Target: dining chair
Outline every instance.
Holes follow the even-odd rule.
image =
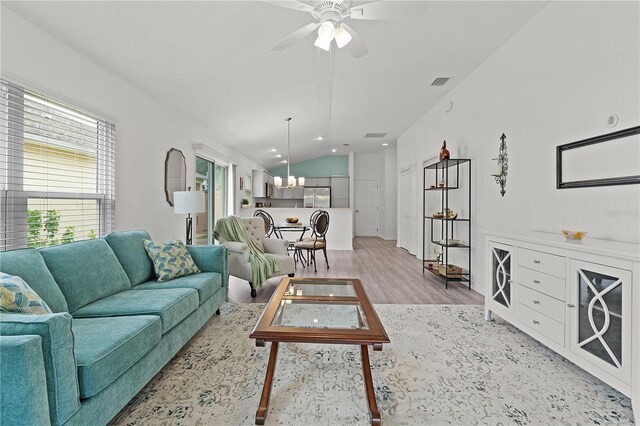
[[[273,234],[275,234],[275,237],[280,238],[280,236],[276,233],[274,220],[270,214],[264,210],[258,209],[253,213],[253,217],[261,217],[264,221],[265,233],[265,237],[269,237]]]
[[[313,221],[310,224],[313,232],[311,236],[295,243],[294,246],[299,255],[302,250],[306,250],[307,254],[307,265],[313,262],[315,272],[317,272],[316,257],[315,255],[317,251],[322,250],[325,258],[327,269],[329,269],[329,265],[327,256],[326,247],[327,243],[326,236],[329,226],[329,216],[328,212],[322,210],[312,214]],[[300,258],[300,256],[295,257]]]

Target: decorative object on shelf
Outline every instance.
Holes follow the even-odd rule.
[[[442,162],[442,160],[447,160],[450,158],[450,154],[446,147],[446,140],[444,140],[439,154],[439,158]]]
[[[166,199],[170,206],[174,206],[174,201],[173,194],[177,191],[184,191],[186,188],[186,162],[185,157],[181,151],[172,147],[167,153],[165,163],[165,189]]]
[[[443,188],[445,187],[445,181],[442,179],[438,181],[438,187]]]
[[[640,184],[640,167],[637,159],[640,152],[640,125],[631,128],[562,145],[556,146],[556,189],[633,184]],[[577,150],[588,146],[588,150]]]
[[[443,264],[439,264],[438,267],[438,271],[440,275],[445,276],[451,278],[461,278],[462,276],[462,268],[452,264],[445,265]]]
[[[441,261],[443,253],[442,251],[438,250],[438,248],[434,248],[434,252],[436,255],[436,263],[441,263]]]
[[[587,232],[585,231],[579,231],[561,230],[561,232],[567,240],[581,240],[586,236]]]
[[[444,214],[441,212],[435,212],[437,213],[433,213],[432,217],[438,219],[444,218]]]
[[[497,160],[497,164],[496,168],[492,174],[495,179],[496,183],[500,186],[500,194],[504,197],[506,192],[505,188],[508,171],[508,157],[505,139],[507,138],[504,132],[500,138],[501,142],[500,143],[498,157],[492,160]]]
[[[300,218],[294,217],[287,217],[285,220],[286,222],[291,224],[296,223],[298,223],[299,219]]]
[[[205,212],[205,193],[201,191],[192,191],[190,186],[187,191],[177,191],[173,193],[174,199],[174,214],[187,214],[186,225],[186,238],[185,240],[187,245],[192,245],[192,219],[191,214],[193,214]]]
[[[244,208],[248,208],[249,206],[249,200],[247,198],[243,198],[241,201],[241,207]]]
[[[443,245],[449,246],[453,246],[458,245],[461,243],[460,240],[454,239],[442,239],[438,241],[436,241],[436,242]]]
[[[448,208],[445,209],[445,214],[446,218],[451,219],[453,219],[457,218],[458,215],[459,214]]]

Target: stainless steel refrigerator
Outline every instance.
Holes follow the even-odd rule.
[[[304,188],[304,208],[330,208],[330,200],[331,188],[320,187],[318,188]]]

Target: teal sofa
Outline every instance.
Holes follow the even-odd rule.
[[[146,231],[113,232],[104,238],[51,247],[0,252],[0,271],[23,278],[48,305],[54,313],[44,315],[0,314],[0,425],[98,425],[108,423],[162,368],[226,301],[228,290],[227,250],[222,246],[189,246],[188,250],[201,272],[162,283],[157,283],[152,264],[144,250],[142,239],[151,239]]]

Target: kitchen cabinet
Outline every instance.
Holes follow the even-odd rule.
[[[265,198],[268,196],[266,190],[268,184],[273,185],[274,181],[273,176],[269,173],[263,170],[252,170],[252,196],[255,198]]]
[[[349,208],[349,177],[330,177],[331,185],[331,206],[337,208]]]
[[[295,187],[293,190],[293,198],[302,200],[304,197],[304,188],[302,187]]]
[[[285,199],[293,199],[293,196],[294,192],[293,188],[288,188],[288,187],[286,188],[282,188],[282,198]]]
[[[321,187],[327,187],[331,186],[331,178],[327,177],[325,178],[317,178],[316,185],[316,186]]]
[[[317,178],[306,177],[305,180],[305,187],[316,187],[317,185]]]
[[[487,320],[494,313],[575,364],[624,394],[632,397],[635,418],[639,419],[640,383],[640,314],[632,308],[632,300],[640,301],[640,246],[635,244],[589,239],[579,242],[568,242],[559,234],[539,232],[524,232],[519,235],[485,231],[486,281],[491,283],[486,290],[485,305]]]

